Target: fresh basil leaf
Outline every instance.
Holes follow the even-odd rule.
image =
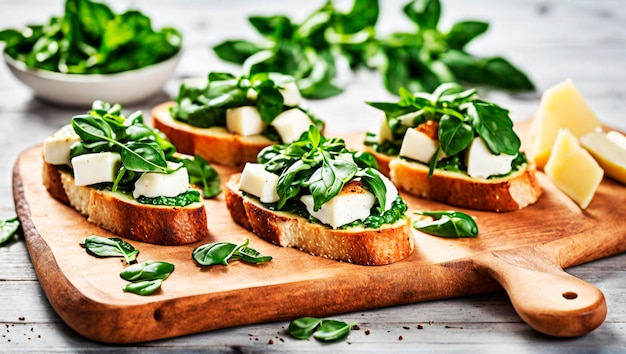
[[[362,169],[369,167],[378,170],[379,168],[378,162],[375,157],[371,154],[367,152],[361,151],[356,151],[352,153],[353,159],[359,168],[364,168]]]
[[[164,153],[155,143],[129,142],[121,151],[120,153],[123,165],[128,170],[136,172],[147,172],[170,173],[175,171],[176,169],[168,168]]]
[[[125,268],[120,274],[122,278],[128,281],[135,282],[147,280],[166,279],[174,270],[174,265],[170,263],[161,261],[144,261],[144,262],[135,264]]]
[[[244,40],[227,40],[213,47],[214,51],[219,58],[223,60],[241,64],[245,61],[245,59],[262,50],[258,46],[251,42]]]
[[[136,258],[140,250],[135,249],[132,245],[119,238],[107,238],[99,236],[89,236],[80,244],[86,249],[87,253],[97,257],[124,257],[127,264],[130,264],[136,262]]]
[[[237,259],[249,263],[256,264],[271,261],[273,257],[269,256],[264,256],[254,249],[248,247],[249,239],[245,239],[244,242],[238,245],[230,242],[217,242],[203,245],[196,248],[192,251],[192,257],[200,266],[209,266],[219,264],[228,265],[228,262],[232,259]]]
[[[403,11],[413,22],[419,26],[420,30],[432,29],[436,29],[441,15],[441,5],[439,0],[413,0],[404,6]]]
[[[153,279],[151,280],[147,280],[132,282],[126,285],[123,289],[124,292],[128,292],[143,296],[146,296],[151,294],[158,290],[162,285],[164,279]]]
[[[256,250],[246,246],[245,246],[238,249],[233,256],[233,258],[238,259],[247,263],[251,263],[255,264],[269,262],[274,258],[270,256],[264,256]]]
[[[348,337],[351,329],[355,324],[330,319],[328,320],[323,320],[321,324],[317,330],[312,335],[317,339],[323,341],[329,341],[342,340]]]
[[[386,205],[386,196],[387,188],[385,184],[379,171],[375,170],[371,168],[367,168],[357,174],[360,176],[362,184],[375,195],[379,205],[377,209],[379,215],[382,215],[384,213]]]
[[[197,155],[192,159],[181,159],[182,162],[187,170],[189,175],[190,183],[203,188],[203,194],[204,198],[212,198],[221,193],[220,181],[220,177],[216,170],[203,158]]]
[[[435,236],[446,237],[476,237],[478,234],[478,227],[474,219],[470,216],[464,213],[456,211],[416,211],[415,214],[428,216],[429,218],[418,220],[413,223],[413,227],[421,231]]]
[[[218,264],[228,265],[228,258],[237,247],[237,245],[233,243],[227,242],[217,242],[215,243],[207,244],[200,246],[196,248],[192,251],[192,258],[200,265],[204,266],[208,266]]]
[[[282,112],[284,100],[282,95],[276,87],[265,85],[259,89],[257,98],[257,102],[256,106],[263,121],[269,124]],[[268,82],[273,82],[271,81],[265,81]]]
[[[311,317],[304,317],[291,321],[288,328],[288,332],[294,337],[298,339],[309,339],[313,334],[316,329],[320,326],[324,319],[315,318]]]
[[[484,141],[492,153],[496,155],[502,153],[510,155],[516,155],[519,151],[522,142],[512,128],[513,123],[508,114],[508,110],[502,108],[496,105],[482,101],[474,101],[468,104],[467,113],[472,126]]]
[[[448,44],[449,48],[461,50],[471,41],[488,30],[490,24],[480,21],[462,21],[454,24],[450,30],[445,34],[445,38]]]
[[[331,159],[329,152],[321,151],[324,158],[321,167],[314,172],[305,184],[311,192],[314,202],[314,210],[319,211],[322,205],[337,195],[341,190],[346,182],[350,181],[355,175],[358,169],[356,164],[340,159]]]
[[[7,242],[9,240],[14,237],[20,228],[21,224],[17,217],[9,219],[0,219],[0,246]]]
[[[455,116],[445,115],[441,117],[439,122],[438,135],[440,143],[440,147],[447,156],[455,155],[469,147],[474,137],[474,132],[471,126]]]
[[[72,117],[71,124],[74,130],[84,143],[88,143],[99,142],[103,140],[107,140],[114,139],[113,131],[108,123],[102,119],[87,115],[80,115]]]

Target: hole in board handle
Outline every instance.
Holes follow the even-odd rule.
[[[577,298],[578,297],[577,293],[573,292],[564,292],[562,295],[565,299],[572,300]]]

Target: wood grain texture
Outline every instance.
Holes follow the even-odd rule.
[[[338,314],[332,318],[359,323],[361,330],[352,332],[347,341],[332,344],[294,339],[286,333],[287,321],[239,326],[197,334],[124,346],[97,343],[78,334],[65,324],[49,304],[38,280],[24,238],[0,246],[0,352],[118,352],[143,351],[154,353],[188,352],[253,353],[335,352],[342,353],[422,352],[427,353],[612,353],[623,352],[626,343],[626,253],[590,262],[585,252],[574,243],[562,249],[584,265],[567,267],[567,272],[596,286],[604,293],[608,309],[606,320],[600,327],[585,336],[563,339],[546,336],[532,329],[519,318],[506,294],[494,283],[495,292]],[[492,91],[485,97],[510,110],[514,120],[522,120],[534,114],[543,90],[570,76],[601,121],[626,131],[626,89],[626,25],[626,8],[621,0],[514,0],[510,1],[482,0],[471,1],[443,0],[442,19],[444,28],[459,20],[474,19],[490,22],[490,30],[475,40],[468,50],[479,55],[503,55],[529,74],[537,86],[536,93],[518,95]],[[320,6],[324,1],[295,2],[290,0],[230,1],[179,0],[139,2],[133,4],[150,14],[155,25],[171,25],[182,30],[185,36],[186,50],[175,75],[161,93],[138,105],[125,107],[129,112],[138,109],[148,112],[156,105],[172,98],[183,78],[205,76],[208,71],[236,71],[240,68],[220,61],[210,51],[211,46],[227,38],[259,39],[245,18],[251,14],[268,15],[282,13],[298,18]],[[0,65],[0,184],[0,214],[4,217],[15,216],[12,180],[13,165],[24,150],[40,142],[82,110],[52,105],[35,98],[29,90],[12,76],[4,65]],[[336,98],[308,102],[318,115],[328,120],[328,130],[340,133],[362,131],[377,122],[377,112],[362,101],[382,101],[396,99],[384,90],[380,76],[373,72],[362,71],[347,78],[344,93]],[[64,0],[25,0],[7,2],[0,13],[2,28],[45,22],[50,14],[61,14]],[[400,10],[406,0],[384,0],[379,25],[383,33],[412,28]]]
[[[294,249],[277,247],[258,238],[233,222],[224,205],[223,195],[205,202],[210,233],[208,239],[191,245],[168,247],[132,242],[141,251],[139,260],[162,260],[174,263],[177,268],[156,295],[145,297],[124,293],[120,290],[125,283],[118,275],[124,266],[119,259],[94,259],[78,246],[79,241],[90,234],[109,235],[48,195],[41,184],[41,156],[36,146],[25,151],[17,161],[14,171],[14,192],[18,213],[25,226],[26,240],[43,289],[54,308],[70,327],[90,339],[110,343],[131,343],[178,336],[240,325],[310,316],[322,317],[345,312],[469,295],[498,289],[498,281],[509,293],[515,307],[526,322],[543,333],[559,336],[578,336],[593,330],[603,322],[606,312],[603,294],[592,286],[564,274],[562,268],[625,251],[626,235],[619,221],[626,217],[626,209],[614,210],[613,205],[626,202],[624,187],[608,179],[603,182],[589,208],[583,211],[555,188],[545,175],[538,174],[544,193],[536,204],[516,212],[496,213],[457,209],[476,217],[480,231],[479,238],[449,239],[430,236],[413,230],[417,249],[405,260],[391,265],[375,267],[360,266],[312,256]],[[190,259],[191,251],[200,244],[217,241],[241,242],[243,238],[251,238],[251,247],[274,257],[271,263],[255,266],[235,262],[227,267],[200,268]],[[417,209],[434,210],[448,207],[444,205],[404,195],[410,213]],[[554,306],[553,292],[528,292],[521,284],[532,284],[534,289],[554,289],[567,306]],[[219,168],[223,181],[236,170]],[[579,295],[576,302],[560,295],[572,291]],[[354,144],[360,135],[352,135],[347,138]],[[553,282],[555,276],[566,281],[560,284]],[[128,331],[129,323],[133,323],[134,331]],[[207,303],[221,305],[207,308]],[[539,308],[533,307],[535,303],[544,304]],[[541,317],[548,311],[550,318]]]

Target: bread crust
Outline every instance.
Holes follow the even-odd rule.
[[[171,117],[170,108],[175,102],[165,102],[153,108],[152,113],[153,126],[164,133],[180,153],[201,156],[210,163],[234,167],[241,167],[247,162],[256,162],[258,153],[264,148],[275,143],[266,137],[259,135],[245,137],[230,133],[226,128],[220,127],[200,128],[176,121]]]
[[[418,163],[396,158],[390,162],[390,179],[398,188],[416,196],[462,207],[478,210],[504,212],[518,210],[536,202],[542,193],[541,187],[536,177],[536,169],[530,161],[526,168],[501,178],[486,179],[482,178],[471,178],[463,174],[449,171],[435,170],[432,177],[428,177],[428,166]]]
[[[185,207],[154,206],[141,204],[131,198],[118,193],[99,190],[86,186],[76,186],[73,177],[67,172],[63,171],[54,165],[44,162],[43,171],[43,184],[53,198],[71,206],[80,213],[87,217],[88,221],[119,236],[138,241],[162,245],[181,245],[199,241],[207,237],[209,233],[204,203],[197,202]]]
[[[234,221],[263,239],[280,246],[297,248],[308,253],[332,259],[363,265],[385,265],[400,261],[408,257],[413,252],[414,244],[408,219],[404,218],[392,225],[385,225],[379,229],[364,229],[350,230],[332,229],[323,225],[310,223],[304,218],[285,212],[276,212],[268,210],[260,203],[250,198],[243,196],[239,189],[239,182],[241,174],[235,174],[227,181],[225,194],[226,204]]]

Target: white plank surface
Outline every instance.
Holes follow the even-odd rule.
[[[227,329],[127,347],[109,346],[89,341],[79,336],[64,324],[49,305],[37,281],[24,241],[20,240],[0,248],[0,352],[93,351],[124,352],[139,348],[153,352],[171,351],[200,352],[292,352],[296,351],[377,352],[552,352],[575,353],[625,351],[626,344],[626,255],[620,255],[572,268],[569,272],[601,289],[606,297],[609,311],[605,323],[589,335],[574,339],[554,339],[536,333],[518,318],[503,292],[457,299],[452,299],[339,315],[339,319],[357,322],[362,329],[352,332],[348,341],[326,345],[313,341],[297,341],[286,333],[286,321]],[[513,0],[509,1],[483,0],[471,1],[443,0],[443,28],[461,19],[476,19],[490,22],[491,30],[472,44],[469,51],[482,55],[502,55],[527,72],[538,87],[537,93],[518,95],[491,92],[487,97],[510,110],[515,121],[530,118],[538,107],[541,91],[565,78],[572,78],[596,114],[607,124],[626,131],[626,9],[619,0]],[[185,36],[185,54],[176,73],[163,92],[140,105],[124,108],[148,110],[176,93],[179,81],[188,76],[203,76],[210,71],[226,70],[236,72],[239,68],[217,60],[209,48],[225,38],[257,38],[246,21],[246,15],[285,13],[299,19],[323,2],[319,1],[298,2],[285,0],[251,1],[153,0],[148,2],[113,1],[114,6],[122,8],[128,3],[132,3],[151,16],[157,26],[172,25],[181,29]],[[54,106],[38,100],[0,64],[0,217],[14,216],[11,180],[12,167],[20,151],[39,142],[78,112],[74,109]],[[376,120],[375,111],[362,101],[394,99],[384,90],[377,73],[360,72],[351,78],[344,93],[336,98],[309,103],[320,116],[328,118],[328,131],[340,133],[364,130]],[[50,15],[62,12],[63,0],[3,0],[0,15],[0,29],[45,21]],[[399,13],[404,1],[385,1],[379,23],[383,33],[411,26]]]

